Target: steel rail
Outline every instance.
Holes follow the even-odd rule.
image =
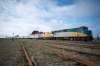
[[[89,59],[86,58],[88,57],[84,57],[79,54],[80,53],[74,52],[68,52],[64,50],[60,50],[53,48],[55,49],[51,49],[52,53],[53,51],[54,53],[55,54],[61,58],[62,59],[66,61],[66,60],[70,60],[69,59],[82,64],[89,66],[100,66],[100,64],[98,64],[94,61],[92,61]]]
[[[31,66],[35,66],[37,65],[33,62],[32,61],[25,47],[23,46],[22,48],[24,52],[26,58],[28,62],[28,65]]]

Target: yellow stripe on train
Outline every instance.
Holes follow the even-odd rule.
[[[54,37],[84,37],[89,36],[87,34],[80,32],[58,32],[60,33],[56,33],[55,32]]]

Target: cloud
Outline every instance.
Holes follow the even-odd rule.
[[[74,4],[74,1],[76,0],[52,0],[56,5],[61,6],[68,6]]]
[[[87,19],[93,16],[94,16],[99,13],[100,9],[99,11],[98,1],[97,3],[92,3],[88,0],[87,1],[79,0],[67,0],[69,1],[61,0],[63,1],[55,0],[0,0],[0,24],[1,22],[0,27],[0,34],[9,33],[11,34],[14,33],[22,35],[28,35],[34,30],[45,31],[49,31],[61,29],[70,28],[79,26],[84,25],[89,25],[91,24],[84,21],[83,25],[82,22],[83,20],[81,22],[79,21],[81,17],[83,19],[83,18]],[[67,3],[62,3],[65,1]],[[77,22],[78,21],[80,22]]]
[[[85,17],[89,17],[93,16],[91,15],[96,16],[96,13],[97,15],[100,11],[100,7],[99,9],[100,0],[99,2],[92,1],[94,2],[92,4],[90,0],[84,0],[86,1],[82,0],[77,0],[73,2],[76,2],[68,6],[65,6],[61,7],[63,6],[54,8],[51,9],[55,12],[53,13],[56,13],[61,15],[65,15],[66,17],[69,16],[72,18],[72,17],[78,19],[76,18]]]

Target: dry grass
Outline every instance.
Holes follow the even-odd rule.
[[[26,66],[26,61],[24,57],[22,55],[20,49],[21,48],[20,45],[24,45],[27,49],[28,53],[29,51],[29,55],[30,55],[32,60],[35,59],[35,62],[36,60],[38,66],[78,66],[76,62],[69,60],[66,61],[61,59],[61,58],[56,55],[55,54],[49,46],[47,48],[47,45],[55,45],[55,44],[59,45],[68,46],[70,49],[70,47],[74,47],[75,49],[75,46],[77,50],[77,48],[81,49],[84,48],[84,50],[88,49],[88,47],[85,47],[81,45],[82,46],[78,45],[69,45],[68,42],[70,43],[72,43],[68,41],[54,40],[43,40],[27,39],[0,39],[0,66]],[[100,58],[99,59],[100,61]]]
[[[20,48],[17,41],[13,40],[5,39],[0,39],[0,66],[25,66],[26,63],[25,60],[20,51]]]

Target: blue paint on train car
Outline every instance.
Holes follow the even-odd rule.
[[[88,31],[88,27],[83,27],[85,26],[82,27],[69,29],[65,29],[53,31],[54,33],[57,32],[81,32]]]
[[[53,31],[51,32],[53,33],[66,32],[80,32],[86,34],[88,35],[86,36],[92,37],[92,31],[87,28],[89,27],[83,26],[82,26],[78,28],[66,29],[59,30]]]

